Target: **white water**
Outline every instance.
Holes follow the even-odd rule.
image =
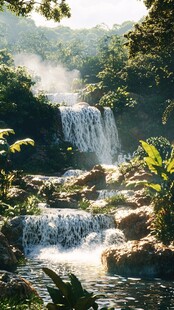
[[[47,94],[48,99],[52,101],[54,103],[64,104],[70,106],[71,106],[77,103],[78,99],[78,93],[64,93],[58,92],[60,93],[53,93]]]
[[[73,262],[77,264],[85,262],[85,264],[99,264],[100,260],[100,256],[103,249],[112,244],[121,244],[125,242],[124,235],[120,230],[116,229],[113,217],[105,215],[92,215],[83,211],[72,210],[68,210],[46,209],[47,214],[38,216],[26,216],[23,233],[23,246],[27,255],[32,258],[57,263]]]
[[[120,147],[117,128],[115,123],[114,116],[110,108],[104,108],[103,115],[101,113],[96,107],[92,107],[85,103],[79,103],[69,107],[61,106],[60,108],[62,122],[62,125],[64,136],[65,141],[71,142],[75,146],[82,152],[95,152],[98,158],[100,164],[112,164],[113,156],[117,154]]]

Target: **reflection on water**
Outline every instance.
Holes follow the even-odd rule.
[[[100,308],[104,306],[111,306],[115,309],[158,310],[163,310],[174,309],[174,283],[171,281],[162,281],[161,279],[145,280],[138,278],[126,278],[116,275],[106,274],[100,263],[98,248],[95,253],[83,251],[85,252],[79,251],[78,250],[61,253],[55,252],[58,251],[55,247],[37,249],[36,253],[31,253],[32,259],[29,258],[26,265],[18,267],[18,273],[31,282],[45,302],[49,302],[49,296],[47,292],[46,285],[51,284],[51,280],[42,272],[42,267],[46,266],[53,269],[64,279],[68,279],[68,273],[74,273],[80,280],[84,288],[97,294],[103,294],[105,297],[99,299],[98,303]]]

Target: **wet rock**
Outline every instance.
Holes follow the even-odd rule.
[[[139,208],[134,210],[125,208],[121,208],[116,211],[115,215],[115,219],[117,227],[118,228],[123,231],[127,240],[139,240],[144,237],[148,235],[150,232],[150,224],[152,220],[153,212],[152,208],[150,207],[144,207],[146,206]]]
[[[17,261],[16,257],[11,248],[7,240],[4,235],[0,232],[0,265],[0,269],[11,270],[16,266],[17,262]]]
[[[149,196],[151,195],[147,193],[144,188],[140,190],[136,190],[134,196],[134,200],[138,206],[138,207],[145,206],[149,206],[151,204],[152,200],[153,199]]]
[[[77,177],[77,179],[71,183],[73,184],[71,185],[87,186],[91,187],[95,185],[97,191],[98,190],[106,187],[106,180],[105,178],[106,176],[104,168],[100,165],[96,165],[92,170],[88,172],[81,176]]]
[[[41,178],[38,177],[40,176],[37,176],[27,175],[23,177],[23,181],[25,185],[25,190],[29,192],[29,193],[36,194],[41,186],[44,184],[45,180],[45,178],[41,176]]]
[[[81,198],[85,198],[89,200],[96,200],[98,198],[99,194],[96,189],[95,184],[94,186],[90,188],[88,187],[83,188],[81,192]]]
[[[28,198],[29,194],[28,192],[22,189],[20,189],[16,187],[12,187],[10,188],[9,188],[7,197],[8,201],[8,203],[13,203],[13,205],[20,203],[22,203]]]
[[[74,209],[78,208],[78,202],[69,198],[69,197],[65,198],[58,198],[51,201],[50,199],[49,203],[49,207],[52,208],[68,209]]]
[[[133,182],[135,183],[137,181],[145,181],[143,180],[149,181],[151,178],[151,174],[144,170],[141,165],[138,166],[130,167],[130,169],[128,169],[128,170],[124,175],[125,180],[128,182]],[[127,165],[130,166],[129,162]],[[125,163],[124,166],[126,167]]]
[[[13,218],[4,224],[2,228],[2,232],[6,237],[10,245],[12,245],[21,250],[23,250],[22,242],[23,230],[24,220],[25,216],[19,216]]]
[[[29,282],[17,275],[10,272],[4,271],[5,270],[0,270],[0,299],[11,299],[12,297],[16,298],[15,297],[19,300],[25,300],[28,298],[29,298],[34,295],[38,297],[39,297],[37,291],[33,288]]]
[[[106,180],[107,188],[110,189],[116,189],[121,187],[121,184],[124,179],[124,177],[122,173],[120,172],[118,167],[112,167],[114,168],[107,169],[106,172]]]
[[[102,263],[106,271],[125,276],[146,277],[174,278],[174,246],[167,247],[160,243],[152,237],[148,237],[140,240],[141,241],[129,241],[121,246],[117,247],[116,246],[112,246],[104,251],[102,254]]]

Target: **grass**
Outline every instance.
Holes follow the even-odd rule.
[[[123,194],[119,194],[108,198],[106,198],[107,206],[111,206],[115,207],[122,203],[125,203],[126,202],[126,198]]]
[[[10,299],[2,299],[1,297],[0,304],[0,309],[3,310],[14,310],[12,309],[19,310],[46,310],[45,306],[43,304],[42,300],[35,296],[30,299],[26,299],[25,301],[20,301],[17,299],[12,298]]]

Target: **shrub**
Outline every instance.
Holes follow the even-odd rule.
[[[165,244],[167,245],[174,240],[174,163],[173,148],[170,156],[167,160],[163,160],[158,150],[153,146],[144,141],[141,141],[142,147],[144,151],[145,151],[147,155],[144,159],[144,161],[151,172],[151,173],[155,175],[155,183],[147,183],[145,184],[155,192],[153,200],[154,210],[154,221],[152,227],[152,229],[157,238]]]
[[[115,195],[106,199],[107,204],[109,205],[107,206],[111,206],[115,207],[122,203],[125,203],[126,201],[126,197],[122,194],[117,194],[119,195]]]
[[[22,215],[39,215],[41,212],[39,208],[38,207],[39,199],[35,196],[31,195],[33,196],[30,196],[22,203],[17,204],[13,206],[8,204],[6,204],[4,210],[3,215],[8,217],[12,217]]]
[[[98,297],[92,293],[90,293],[83,289],[81,284],[74,274],[70,274],[69,276],[70,282],[65,282],[53,271],[47,268],[43,268],[43,270],[52,280],[56,286],[56,288],[48,287],[47,288],[50,295],[52,299],[53,303],[49,303],[47,304],[47,308],[51,310],[64,309],[70,310],[73,309],[80,310],[95,309],[93,310],[98,309],[98,306],[96,302],[95,302]]]
[[[146,140],[146,144],[147,143],[150,145],[152,145],[157,149],[161,156],[163,160],[165,160],[169,158],[171,154],[172,148],[172,147],[169,141],[164,137],[160,136],[161,137],[151,137]],[[141,159],[142,159],[147,155],[145,150],[144,150],[142,146],[138,146],[137,150],[134,153],[134,157],[138,156],[140,160]]]

